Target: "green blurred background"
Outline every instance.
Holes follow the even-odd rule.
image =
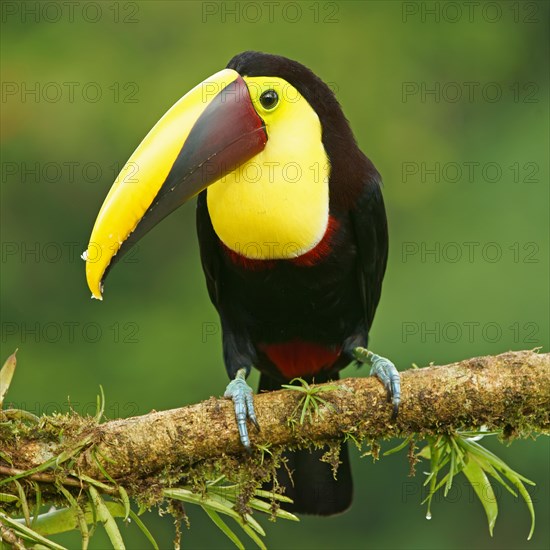
[[[127,416],[184,405],[222,394],[226,382],[216,313],[209,302],[200,266],[194,226],[194,205],[186,205],[143,240],[138,250],[110,274],[103,303],[90,300],[81,259],[94,219],[117,171],[152,125],[185,91],[223,67],[234,54],[250,48],[280,54],[303,62],[334,88],[362,148],[383,174],[392,248],[381,301],[371,336],[371,348],[392,358],[401,369],[433,362],[440,364],[480,354],[549,346],[548,183],[548,4],[544,2],[463,3],[459,2],[314,2],[288,3],[110,2],[2,2],[2,358],[19,348],[19,366],[8,400],[37,413],[68,409],[68,398],[77,411],[92,413],[100,383],[106,391],[108,417]],[[530,519],[522,502],[503,492],[494,538],[489,537],[484,511],[460,477],[452,499],[436,499],[430,523],[419,503],[423,469],[411,480],[404,454],[388,456],[375,464],[353,452],[356,495],[352,511],[333,519],[304,518],[300,524],[266,523],[270,548],[549,548],[549,442],[543,437],[505,447],[492,440],[486,444],[537,485],[532,492],[539,520],[532,542],[526,542]],[[188,508],[192,529],[183,535],[185,548],[219,548],[231,546],[201,511]],[[172,520],[151,513],[145,519],[163,547],[170,547],[173,536]],[[134,525],[124,530],[130,548],[145,548],[147,543]],[[90,547],[106,548],[105,536],[98,531]],[[70,535],[58,540],[75,548],[79,537]],[[344,376],[366,376],[366,372],[347,369]]]

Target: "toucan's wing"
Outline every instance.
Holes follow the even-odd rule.
[[[350,213],[358,254],[358,274],[367,332],[370,328],[380,298],[382,282],[386,267],[388,252],[388,233],[386,215],[381,190],[381,181],[377,172],[368,170],[369,178],[364,184],[360,195]]]
[[[240,321],[239,317],[235,315],[235,311],[238,307],[228,311],[228,303],[230,299],[222,281],[226,280],[222,252],[219,239],[214,230],[208,210],[206,198],[206,191],[202,191],[197,198],[197,212],[196,219],[202,265],[210,298],[219,314],[223,336],[222,341],[225,366],[230,378],[233,379],[240,368],[245,368],[248,372],[252,365],[256,365],[256,352],[245,326]]]
[[[206,191],[202,191],[197,198],[197,204],[196,221],[198,238],[200,246],[201,261],[206,281],[208,291],[210,299],[219,312],[221,297],[221,279],[220,275],[221,267],[221,262],[219,242],[215,234],[207,208],[206,195]]]

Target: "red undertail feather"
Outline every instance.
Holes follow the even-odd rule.
[[[262,350],[277,369],[286,379],[290,380],[297,377],[308,376],[313,376],[324,370],[332,367],[339,357],[341,352],[341,348],[333,347],[328,347],[320,344],[296,340],[288,343],[266,344],[261,346]]]

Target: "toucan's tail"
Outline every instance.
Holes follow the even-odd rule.
[[[322,449],[285,452],[284,456],[287,458],[287,467],[292,475],[291,479],[286,468],[282,466],[277,472],[278,482],[286,488],[285,495],[293,500],[293,504],[288,504],[283,507],[292,513],[320,515],[327,516],[343,512],[350,506],[352,499],[353,487],[347,442],[340,446],[340,463],[337,473],[337,480],[333,475],[332,466],[320,460],[326,450]],[[262,374],[260,378],[259,391],[266,390],[270,391],[280,389],[280,383]],[[323,378],[318,376],[314,379],[318,383],[329,381],[327,377]]]

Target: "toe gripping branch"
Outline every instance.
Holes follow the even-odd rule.
[[[243,368],[238,370],[234,379],[228,385],[223,396],[233,400],[237,425],[241,442],[246,449],[250,451],[250,442],[247,425],[248,418],[259,432],[260,428],[256,418],[254,407],[252,388],[246,383],[246,369]]]
[[[400,376],[398,371],[393,363],[388,359],[375,354],[364,348],[359,347],[354,349],[354,354],[357,360],[363,363],[371,365],[370,375],[375,376],[382,382],[388,393],[388,400],[391,400],[393,407],[392,420],[396,420],[401,400]]]

